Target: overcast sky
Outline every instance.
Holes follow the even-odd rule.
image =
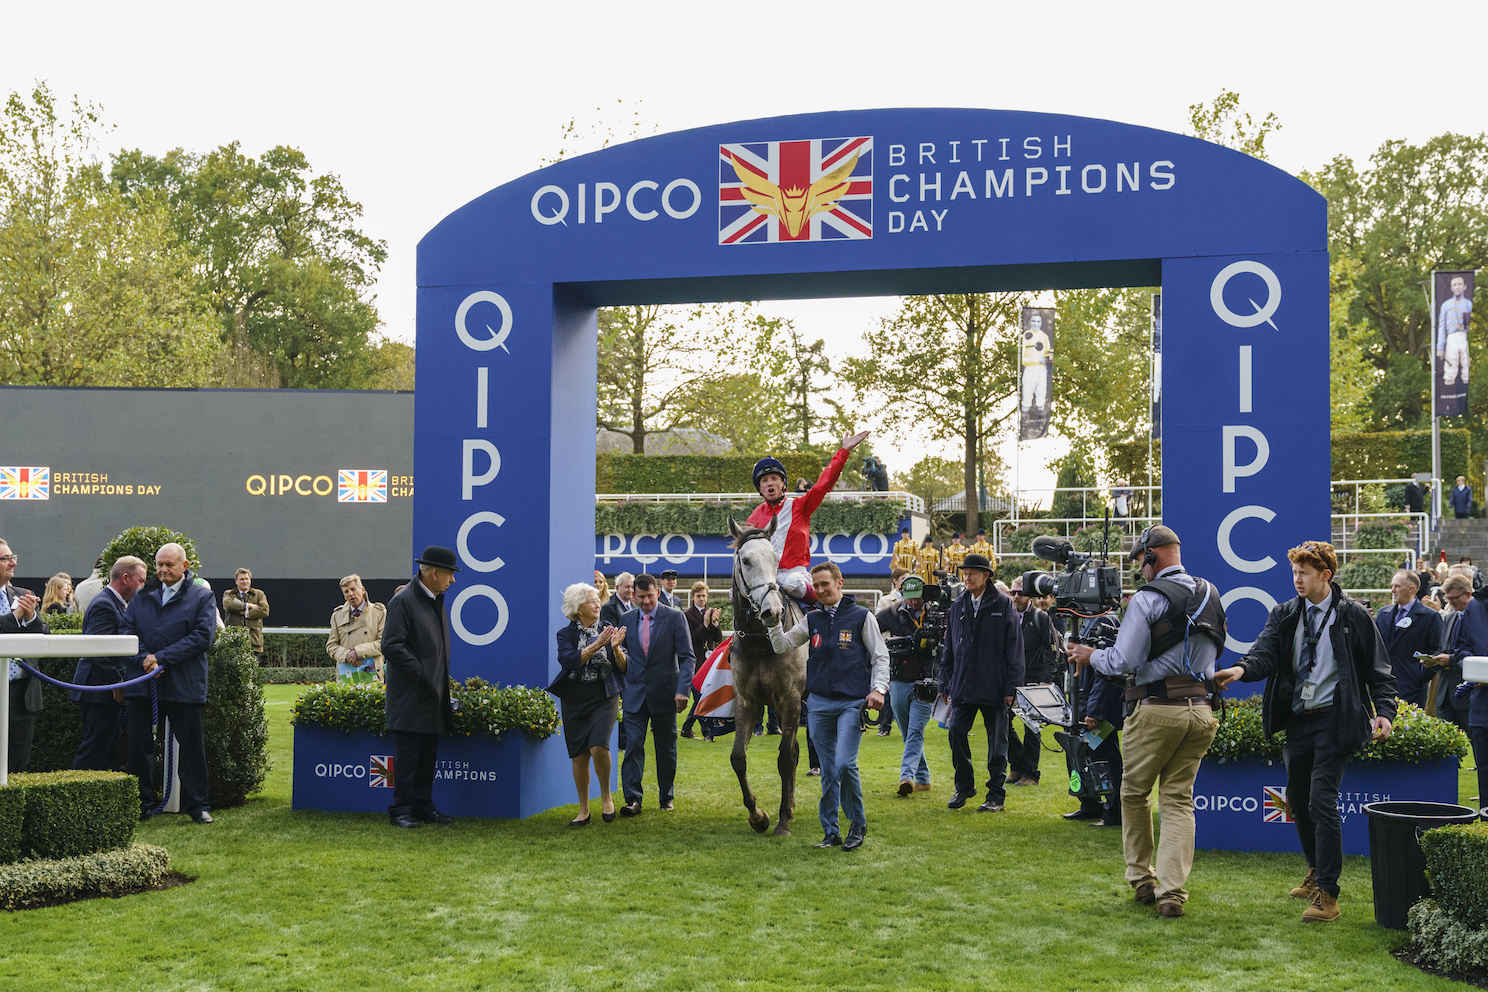
[[[205,150],[236,139],[251,156],[280,143],[303,149],[316,171],[335,172],[365,209],[363,231],[388,242],[389,256],[376,292],[388,335],[409,341],[414,333],[414,245],[440,218],[487,190],[532,170],[559,148],[562,125],[635,111],[663,131],[787,113],[902,106],[998,108],[1083,115],[1178,131],[1187,127],[1187,107],[1233,88],[1256,117],[1274,110],[1284,128],[1267,142],[1273,162],[1290,171],[1317,167],[1340,153],[1363,161],[1387,138],[1420,141],[1446,131],[1488,131],[1472,58],[1453,55],[1453,38],[1471,48],[1488,20],[1488,4],[1416,2],[1092,3],[795,3],[496,3],[346,4],[264,1],[253,4],[149,3],[7,4],[0,87],[25,92],[37,80],[100,104],[117,128],[105,148]],[[827,337],[834,356],[860,350],[863,323],[892,311],[892,300],[773,304],[808,334]],[[1058,447],[1052,440],[1024,449],[1025,483]],[[890,445],[891,468],[906,468],[918,449]]]

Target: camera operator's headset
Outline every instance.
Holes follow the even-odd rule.
[[[1150,526],[1139,535],[1136,542],[1136,546],[1141,548],[1144,552],[1141,564],[1144,566],[1154,566],[1157,561],[1155,552],[1148,548],[1146,544],[1153,528]]]

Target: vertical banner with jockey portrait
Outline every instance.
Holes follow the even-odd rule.
[[[1436,416],[1462,416],[1467,414],[1469,371],[1469,334],[1475,278],[1473,271],[1433,271],[1432,290],[1432,305],[1434,329]]]
[[[1162,293],[1151,294],[1151,330],[1152,350],[1151,373],[1151,437],[1155,440],[1160,440],[1162,436],[1162,419],[1161,415],[1162,399]]]
[[[1055,309],[1023,307],[1021,313],[1021,331],[1019,339],[1020,369],[1020,441],[1044,437],[1047,433],[1052,407],[1052,353],[1054,337]]]

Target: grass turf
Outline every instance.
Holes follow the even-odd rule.
[[[0,916],[0,988],[23,989],[968,989],[1180,989],[1267,990],[1454,988],[1390,957],[1408,938],[1373,923],[1368,859],[1345,858],[1341,922],[1304,926],[1301,903],[1284,895],[1305,870],[1300,855],[1198,852],[1186,918],[1166,921],[1134,903],[1122,875],[1119,831],[1060,820],[1073,803],[1062,788],[1062,756],[1045,751],[1046,781],[1037,788],[1010,788],[1006,813],[948,812],[949,760],[945,732],[930,727],[933,791],[895,798],[901,738],[864,737],[861,759],[870,833],[860,852],[816,851],[818,779],[802,776],[794,837],[757,837],[746,825],[727,757],[729,744],[682,740],[677,810],[570,830],[573,805],[523,821],[459,821],[451,827],[395,831],[379,816],[291,811],[289,705],[299,687],[268,687],[273,771],[261,795],[204,828],[172,815],[141,825],[137,839],[169,848],[175,868],[200,878],[187,887]],[[768,809],[778,802],[771,737],[752,745],[754,782]]]

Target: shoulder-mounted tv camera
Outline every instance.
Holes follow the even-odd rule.
[[[1025,593],[1035,596],[1054,595],[1058,611],[1085,617],[1094,616],[1119,608],[1121,602],[1122,582],[1121,567],[1110,563],[1104,553],[1098,558],[1090,553],[1077,551],[1068,540],[1040,534],[1031,544],[1034,556],[1064,567],[1063,573],[1032,571],[1024,573],[1022,583]]]

